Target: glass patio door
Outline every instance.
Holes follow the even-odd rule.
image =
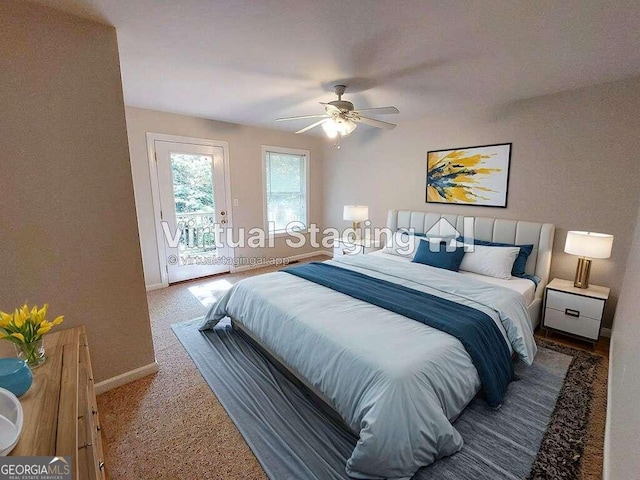
[[[224,229],[228,224],[228,218],[225,187],[224,152],[222,147],[160,141],[156,140],[155,145],[161,213],[161,230],[164,241],[168,282],[172,283],[230,271],[229,249],[224,245],[224,235],[216,237],[214,226],[217,222]]]

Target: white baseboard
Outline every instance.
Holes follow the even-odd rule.
[[[601,327],[600,336],[603,337],[611,338],[611,334],[612,330],[609,328],[602,328]]]
[[[612,338],[610,347],[608,367],[607,401],[606,414],[604,438],[603,461],[603,480],[610,480],[610,457],[611,447],[610,443],[611,441],[610,432],[612,403],[612,362],[615,346],[615,339]]]
[[[315,251],[297,255],[286,257],[281,257],[286,259],[290,262],[296,261],[311,257],[320,255],[327,256],[333,256],[333,253],[327,251],[319,250],[320,251]],[[273,259],[266,264],[263,263],[255,265],[244,265],[236,267],[232,267],[231,273],[238,273],[251,270],[262,268],[269,265],[274,265],[276,260]]]
[[[159,367],[158,363],[154,361],[153,363],[138,368],[117,376],[105,380],[95,384],[96,395],[100,394],[117,387],[134,381],[159,371]]]
[[[146,287],[146,291],[150,291],[168,287],[168,284],[161,283],[157,283],[155,284],[147,285]]]

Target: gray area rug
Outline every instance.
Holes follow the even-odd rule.
[[[343,468],[357,440],[354,435],[328,416],[262,354],[231,328],[228,321],[222,321],[213,331],[201,332],[197,329],[200,318],[172,325],[173,330],[271,479],[349,479]],[[413,480],[451,479],[462,480],[525,479],[529,475],[551,418],[568,369],[573,359],[571,355],[541,347],[532,367],[516,365],[516,373],[521,379],[511,383],[505,402],[499,411],[489,410],[482,399],[475,399],[454,423],[466,443],[461,451],[422,469],[414,476]]]

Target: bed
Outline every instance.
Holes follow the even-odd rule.
[[[372,303],[287,272],[275,272],[249,278],[238,283],[211,308],[200,328],[211,328],[224,317],[230,317],[235,327],[243,332],[327,405],[360,438],[344,470],[353,478],[409,478],[420,468],[457,451],[463,446],[463,440],[452,424],[468,403],[486,386],[481,379],[482,371],[463,339],[375,304],[380,298],[371,298]],[[548,279],[554,230],[552,225],[483,218],[475,218],[475,238],[508,243],[533,243],[535,247],[527,262],[527,271],[541,280],[526,299],[527,292],[467,275],[390,258],[381,253],[337,258],[315,268],[371,283],[372,288],[360,288],[374,296],[396,289],[482,316],[493,328],[509,358],[513,355],[528,364],[532,364],[536,351],[533,333],[540,312],[541,294]],[[456,227],[463,218],[422,212],[390,211],[387,226],[394,231],[400,228],[412,228],[419,232],[432,232],[442,217]]]

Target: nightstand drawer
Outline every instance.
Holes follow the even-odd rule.
[[[600,299],[565,293],[548,289],[546,296],[546,308],[555,310],[560,312],[564,315],[567,309],[582,317],[588,317],[599,322],[602,317],[605,302]]]
[[[591,339],[597,340],[599,336],[600,324],[600,320],[591,318],[584,316],[577,317],[565,314],[564,311],[560,311],[549,308],[545,309],[544,326],[552,328]]]

